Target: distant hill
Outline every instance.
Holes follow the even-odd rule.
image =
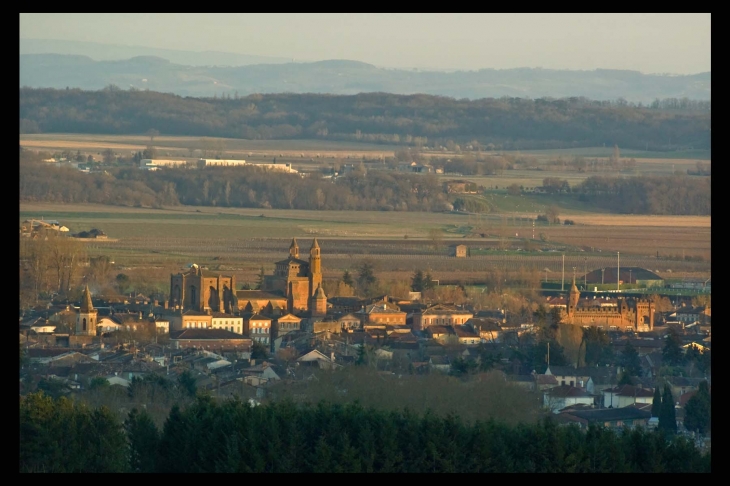
[[[214,51],[191,51],[155,48],[140,46],[127,46],[92,42],[36,39],[19,39],[19,54],[50,54],[79,55],[88,57],[96,61],[113,61],[124,60],[140,56],[152,56],[164,58],[173,63],[191,66],[237,66],[266,63],[270,64],[292,62],[289,58],[261,56]]]
[[[173,93],[183,96],[246,95],[260,93],[292,93],[353,94],[368,92],[384,92],[396,94],[427,94],[472,99],[508,97],[533,98],[551,98],[584,97],[595,100],[615,100],[622,98],[630,102],[650,103],[657,98],[686,98],[697,100],[711,100],[711,72],[681,76],[644,74],[634,71],[612,70],[577,71],[523,68],[517,69],[445,72],[387,69],[356,61],[332,60],[309,63],[239,63],[234,66],[182,64],[175,56],[150,53],[120,60],[95,60],[91,55],[45,54],[24,54],[21,47],[20,64],[20,86],[96,90],[112,84],[124,89],[133,88]],[[204,54],[210,65],[214,64],[217,56]],[[176,57],[192,57],[187,53]]]
[[[347,95],[283,93],[211,98],[184,97],[147,90],[122,90],[112,87],[99,90],[20,88],[19,93],[20,133],[86,133],[141,134],[152,128],[167,135],[256,139],[313,139],[411,145],[493,145],[495,149],[516,150],[609,146],[616,144],[623,149],[662,150],[711,149],[711,119],[710,102],[669,99],[642,108],[621,102],[593,101],[583,98],[560,99],[490,98],[470,100],[428,95],[401,95],[382,93]],[[150,72],[163,70],[170,65],[154,58],[136,58],[129,61],[108,63],[106,72],[121,72],[133,65],[148,66]],[[358,65],[353,68],[366,72],[376,69],[367,65]],[[84,66],[83,59],[74,58],[78,65]],[[336,73],[339,69],[330,65],[329,70]],[[292,69],[292,65],[282,65],[283,70]]]

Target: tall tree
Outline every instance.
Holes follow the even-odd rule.
[[[419,268],[412,277],[411,285],[411,289],[415,292],[421,292],[425,290],[425,285],[423,272]]]
[[[671,435],[676,434],[677,429],[675,405],[671,390],[669,384],[665,384],[662,399],[661,411],[659,417],[659,429]]]
[[[140,413],[135,407],[129,414],[124,424],[127,435],[129,441],[130,453],[129,461],[131,470],[134,472],[151,473],[156,471],[156,462],[159,443],[159,432],[148,413],[144,410]]]
[[[701,381],[695,395],[690,398],[685,407],[685,412],[684,425],[688,430],[696,432],[701,435],[707,434],[711,429],[711,398],[707,381]]]
[[[652,417],[659,417],[661,413],[661,393],[659,387],[655,387],[655,388],[651,411]]]
[[[681,341],[677,332],[672,329],[668,333],[666,337],[662,352],[663,361],[671,366],[679,366],[683,364],[684,358]]]
[[[355,284],[352,277],[348,270],[346,269],[343,274],[342,278],[342,282],[346,285],[351,287]]]
[[[626,373],[630,376],[641,376],[642,372],[640,359],[638,353],[629,341],[622,352],[621,363]]]
[[[365,261],[360,264],[357,270],[358,273],[357,282],[360,289],[364,294],[369,295],[375,287],[377,280],[374,274],[374,266],[371,262]]]

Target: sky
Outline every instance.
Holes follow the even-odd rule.
[[[218,14],[214,13],[182,14],[114,14],[20,13],[20,38],[66,40],[196,51],[208,50],[290,58],[300,62],[334,59],[345,59],[366,62],[380,67],[401,68],[475,70],[487,68],[504,69],[521,67],[582,70],[605,69],[624,69],[650,73],[693,74],[711,70],[711,14],[562,14],[557,13],[539,14],[375,14],[338,13],[322,14]]]

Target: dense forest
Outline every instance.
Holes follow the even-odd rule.
[[[95,91],[20,88],[20,133],[75,133],[142,134],[152,129],[168,135],[254,139],[311,139],[338,140],[434,147],[457,143],[493,149],[525,149],[606,146],[651,150],[710,149],[711,112],[708,104],[656,103],[646,107],[631,105],[625,102],[593,101],[583,98],[552,99],[492,98],[473,100],[427,95],[402,95],[371,93],[347,96],[318,94],[256,94],[243,97],[209,98],[190,98],[150,91],[124,90],[111,86],[103,90]]]
[[[630,214],[711,215],[711,177],[665,176],[621,178],[617,177],[593,176],[587,179],[575,189],[581,200],[588,201],[619,213]]]
[[[491,212],[491,205],[485,200],[448,195],[448,190],[436,176],[381,170],[366,170],[362,164],[335,180],[313,173],[305,176],[266,171],[255,167],[188,169],[167,169],[155,172],[143,171],[133,167],[110,168],[102,172],[82,173],[75,169],[49,167],[22,152],[19,174],[19,197],[21,201],[36,201],[74,203],[95,203],[127,206],[154,207],[182,205],[287,209],[415,211],[442,211],[455,209],[470,212]],[[566,181],[546,177],[544,189],[568,194],[572,197],[618,213],[645,214],[711,215],[711,177],[696,177],[675,175],[631,177],[592,176],[572,189]]]
[[[688,439],[640,429],[617,432],[594,426],[583,432],[576,427],[558,427],[549,417],[536,424],[508,425],[494,421],[466,424],[456,416],[420,415],[407,410],[386,412],[357,405],[296,405],[290,401],[259,406],[231,399],[220,404],[203,395],[185,410],[174,405],[160,431],[145,411],[132,410],[122,425],[107,408],[92,409],[64,398],[55,400],[37,392],[20,399],[20,472],[458,472],[711,472],[711,454],[702,454]]]

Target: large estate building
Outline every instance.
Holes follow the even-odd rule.
[[[327,301],[323,291],[318,292],[322,282],[321,257],[319,244],[315,238],[310,249],[308,261],[300,258],[299,247],[295,237],[290,246],[288,259],[277,262],[274,275],[266,276],[263,283],[262,290],[283,295],[287,300],[287,312],[292,313],[321,310],[323,297]]]
[[[218,313],[233,314],[239,311],[254,313],[261,312],[272,315],[296,314],[307,313],[313,316],[322,316],[326,314],[327,306],[327,298],[321,286],[322,276],[320,247],[315,237],[310,249],[308,261],[300,259],[299,247],[296,238],[292,240],[287,259],[277,262],[274,275],[265,276],[261,290],[236,290],[235,276],[216,275],[204,270],[194,263],[188,271],[171,275],[170,286],[170,308],[183,311],[193,311],[203,313]]]
[[[171,309],[192,310],[203,312],[224,312],[230,314],[235,310],[235,277],[209,274],[205,273],[198,265],[193,264],[187,272],[171,275],[170,298]]]
[[[592,305],[590,300],[580,301],[580,293],[576,286],[574,278],[569,294],[567,305],[561,309],[562,323],[585,326],[593,326],[616,330],[629,330],[637,332],[646,332],[654,329],[654,305],[651,301],[643,299],[634,299],[618,298],[616,305],[607,306],[601,305]]]

